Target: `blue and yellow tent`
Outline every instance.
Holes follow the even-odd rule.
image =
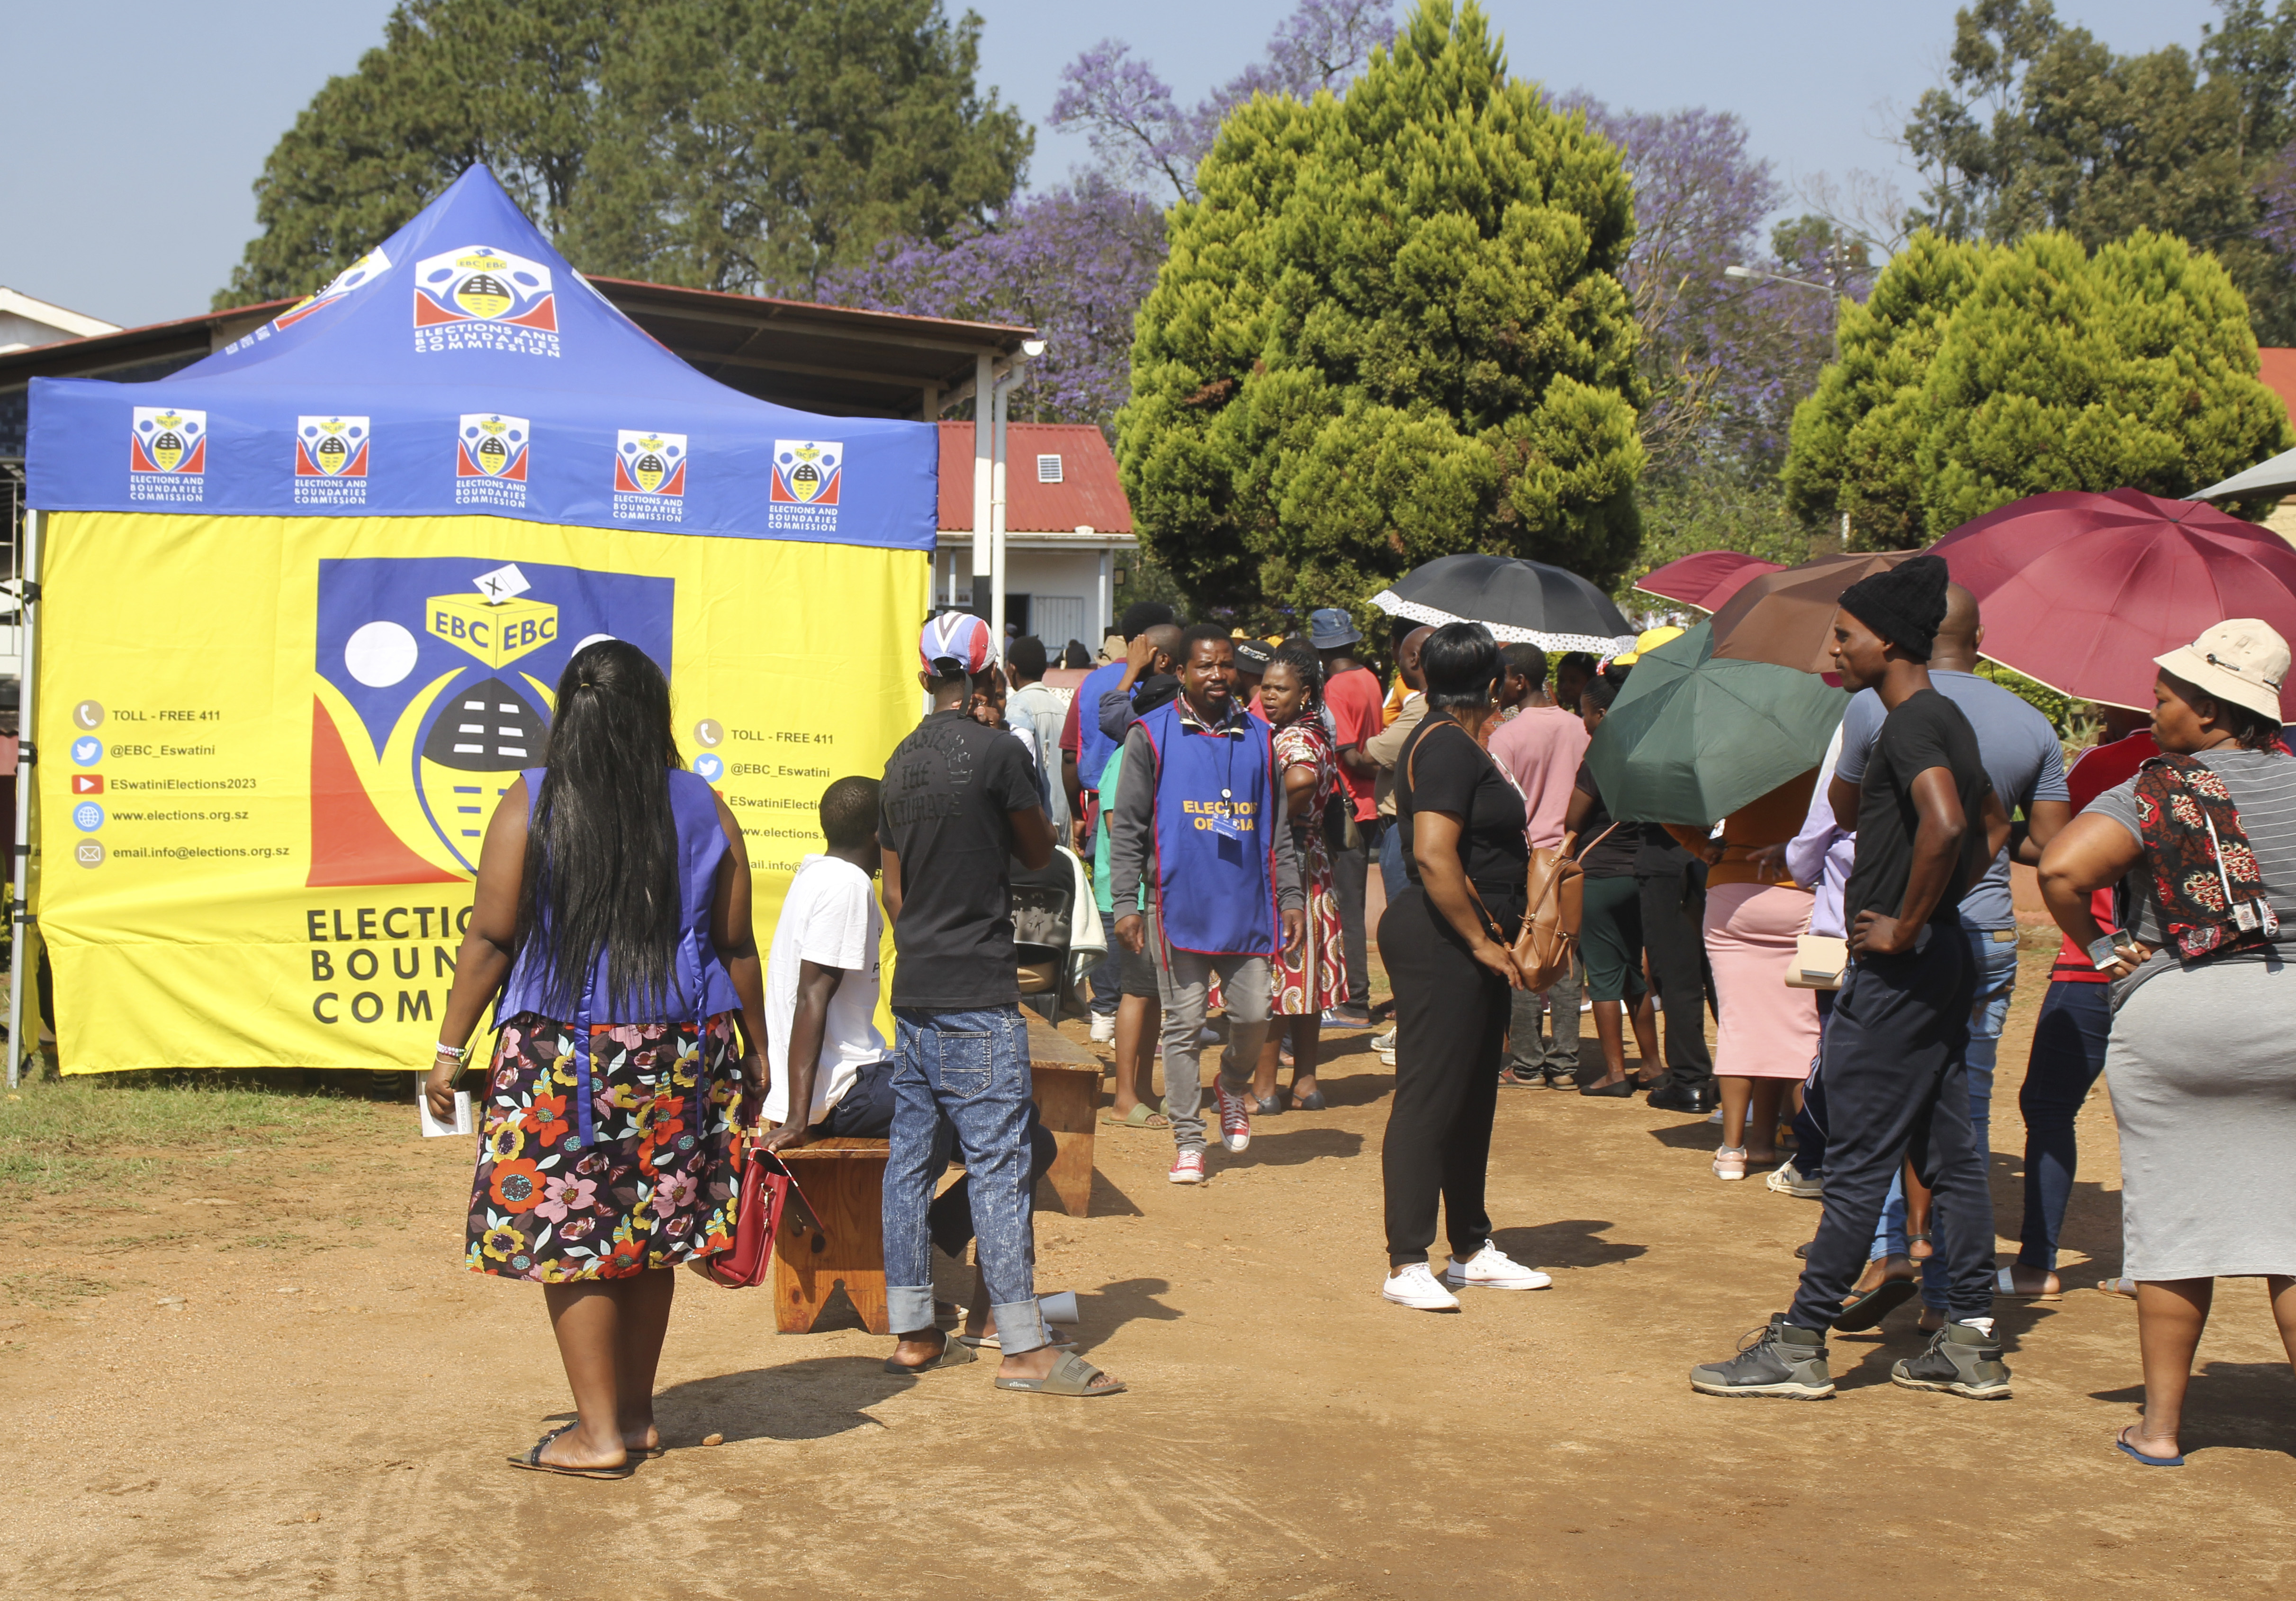
[[[310,299],[204,361],[149,384],[37,379],[31,390],[28,501],[42,514],[37,766],[44,845],[35,912],[53,958],[61,1059],[67,1072],[170,1066],[422,1067],[436,1035],[486,818],[518,769],[539,763],[557,677],[575,648],[603,635],[636,643],[669,671],[682,750],[742,820],[759,875],[758,926],[769,930],[789,869],[817,842],[816,799],[833,776],[875,772],[916,716],[913,629],[928,607],[936,505],[936,431],[922,423],[815,417],[721,387],[661,347],[576,275],[483,168],[473,168],[419,217]]]

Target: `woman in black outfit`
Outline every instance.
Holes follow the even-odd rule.
[[[1491,1242],[1484,1186],[1503,1046],[1512,1008],[1510,991],[1523,983],[1508,948],[1524,913],[1528,867],[1527,817],[1522,797],[1482,747],[1503,667],[1497,644],[1481,624],[1454,623],[1435,630],[1422,650],[1428,714],[1398,752],[1394,795],[1408,885],[1380,921],[1379,947],[1397,996],[1396,1081],[1382,1154],[1390,1272],[1382,1291],[1385,1299],[1422,1310],[1457,1310],[1458,1301],[1445,1285],[1524,1290],[1546,1287],[1549,1277],[1512,1260]],[[1427,1264],[1440,1196],[1453,1253],[1439,1284]]]

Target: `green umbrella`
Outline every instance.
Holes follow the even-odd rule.
[[[1819,764],[1847,704],[1849,694],[1814,674],[1768,662],[1713,656],[1711,623],[1705,623],[1641,656],[1592,742],[1586,758],[1611,813],[1617,817],[1704,827]]]

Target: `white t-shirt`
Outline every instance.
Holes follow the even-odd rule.
[[[764,1106],[767,1120],[777,1124],[788,1118],[788,1055],[803,961],[846,971],[829,1003],[808,1125],[818,1122],[849,1092],[861,1065],[887,1059],[891,1054],[873,1022],[880,994],[881,911],[869,875],[852,864],[829,855],[815,854],[804,858],[791,882],[773,937],[764,981],[772,1086]]]

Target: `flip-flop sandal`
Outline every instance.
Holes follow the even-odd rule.
[[[1319,1112],[1327,1109],[1327,1102],[1320,1089],[1316,1089],[1304,1097],[1298,1096],[1295,1090],[1291,1109],[1297,1111]]]
[[[1506,1068],[1499,1074],[1497,1081],[1502,1088],[1542,1088],[1544,1084],[1543,1075],[1537,1072],[1526,1075],[1518,1074],[1513,1068]]]
[[[2182,1454],[2173,1457],[2157,1457],[2141,1451],[2129,1442],[2128,1434],[2136,1424],[2124,1426],[2116,1437],[2116,1446],[2119,1450],[2141,1465],[2149,1467],[2180,1467],[2185,1465],[2185,1457]]]
[[[1834,1329],[1844,1332],[1859,1332],[1875,1326],[1890,1312],[1919,1293],[1919,1279],[1888,1279],[1872,1290],[1849,1297],[1844,1303],[1843,1311],[1835,1320]]]
[[[943,1348],[933,1359],[924,1363],[914,1366],[901,1363],[896,1358],[889,1357],[883,1365],[885,1373],[899,1375],[915,1375],[937,1369],[969,1364],[978,1360],[978,1351],[961,1336],[953,1339],[945,1334]]]
[[[619,1480],[629,1478],[636,1471],[636,1462],[634,1458],[619,1466],[603,1468],[582,1468],[558,1465],[544,1461],[541,1453],[559,1437],[572,1431],[578,1424],[570,1424],[546,1433],[523,1456],[513,1456],[504,1458],[511,1466],[525,1470],[561,1475],[605,1480]]]
[[[1042,1379],[998,1376],[995,1381],[996,1388],[1038,1394],[1081,1398],[1089,1398],[1122,1393],[1128,1387],[1120,1382],[1096,1387],[1091,1382],[1103,1375],[1101,1370],[1071,1351],[1062,1353]]]
[[[976,1350],[985,1349],[995,1351],[1002,1351],[999,1336],[993,1333],[978,1335],[962,1334],[957,1336],[959,1342]],[[1062,1350],[1072,1349],[1077,1342],[1073,1335],[1047,1324],[1046,1344]]]
[[[2005,1267],[1997,1269],[1995,1283],[1995,1294],[1999,1297],[2038,1301],[2058,1301],[2062,1300],[2062,1291],[2052,1293],[2039,1291],[2030,1292],[2019,1291],[2014,1287],[2012,1268]]]
[[[2131,1278],[2124,1277],[2098,1281],[2095,1287],[2099,1292],[2106,1294],[2135,1299],[2136,1293],[2136,1282]]]
[[[1168,1117],[1149,1107],[1145,1102],[1136,1102],[1130,1112],[1121,1117],[1113,1114],[1112,1110],[1103,1113],[1100,1121],[1103,1125],[1135,1129],[1155,1130],[1169,1129],[1170,1125]]]
[[[1907,1245],[1906,1256],[1918,1265],[1936,1254],[1934,1243],[1931,1233],[1909,1233],[1906,1237]],[[1930,1256],[1915,1256],[1912,1252],[1912,1246],[1916,1241],[1931,1245]]]

